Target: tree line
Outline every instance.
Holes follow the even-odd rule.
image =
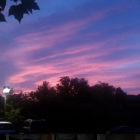
[[[123,104],[126,108],[130,105],[127,101],[127,94],[119,87],[116,88],[112,85],[100,81],[93,86],[88,85],[88,81],[83,78],[77,79],[79,78],[72,78],[65,76],[60,78],[59,83],[55,87],[51,87],[50,83],[46,81],[43,81],[43,84],[38,86],[36,90],[26,93],[20,92],[19,94],[15,94],[13,88],[8,96],[7,94],[6,116],[7,121],[11,121],[17,128],[21,127],[24,120],[29,119],[46,119],[52,131],[55,132],[59,131],[62,132],[64,131],[71,132],[72,130],[77,132],[78,130],[81,132],[86,130],[88,132],[91,130],[96,130],[105,129],[106,126],[109,125],[110,121],[109,117],[109,113],[112,109],[112,104]],[[4,98],[0,95],[0,115],[1,121],[3,118]],[[138,103],[137,108],[139,109],[140,105]]]

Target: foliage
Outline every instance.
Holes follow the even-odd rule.
[[[36,0],[10,0],[12,1],[16,3],[16,4],[17,5],[13,5],[10,7],[8,16],[9,16],[13,15],[15,18],[16,19],[19,21],[20,24],[21,20],[22,19],[24,14],[29,14],[29,11],[32,15],[32,10],[40,10],[40,9],[36,2],[34,1]],[[6,4],[6,0],[0,0],[0,21],[3,22],[7,22],[4,16],[1,12],[4,11]],[[18,5],[17,3],[18,1],[19,3]]]
[[[139,97],[137,102],[133,101],[131,102],[126,100],[128,96],[120,87],[116,88],[113,86],[103,82],[99,82],[93,86],[88,85],[88,81],[83,78],[77,79],[79,78],[69,78],[68,76],[60,77],[59,83],[55,87],[51,87],[48,81],[43,81],[42,85],[39,85],[36,90],[31,92],[27,94],[20,92],[19,94],[15,94],[13,89],[11,89],[11,93],[7,96],[7,107],[6,111],[7,111],[6,115],[8,120],[14,123],[22,123],[26,119],[46,119],[54,133],[57,129],[57,132],[65,132],[66,127],[69,126],[69,130],[73,127],[73,123],[75,126],[75,130],[82,130],[83,127],[86,128],[90,125],[97,130],[102,129],[106,126],[108,126],[108,123],[113,123],[114,117],[113,119],[109,117],[110,111],[112,111],[112,105],[116,103],[122,104],[129,110],[133,110],[137,108],[138,111],[140,107],[139,103],[140,99]],[[3,116],[4,100],[2,96],[0,96],[0,118],[4,117]],[[95,128],[100,125],[99,129]],[[137,113],[138,117],[140,115]]]
[[[95,85],[93,86],[91,90],[92,90],[93,94],[93,98],[94,97],[96,102],[99,103],[103,102],[104,101],[112,102],[113,100],[113,96],[115,93],[115,89],[116,91],[115,87],[112,87],[114,86],[107,84],[109,83],[103,83],[100,81]]]
[[[15,107],[11,104],[7,104],[6,107],[6,120],[11,122],[14,123],[20,123],[20,121],[24,119],[24,116],[21,116],[20,113],[22,108],[16,107]]]
[[[115,103],[120,104],[125,104],[127,98],[127,94],[119,87],[117,89],[116,87],[115,94]]]
[[[65,77],[61,77],[59,81],[59,84],[57,84],[56,88],[59,94],[61,95],[65,95],[68,94],[66,95],[76,96],[83,97],[81,96],[85,97],[88,96],[89,90],[88,92],[89,88],[88,81],[83,78],[79,79],[77,77],[75,78],[70,79],[68,76],[63,76]]]

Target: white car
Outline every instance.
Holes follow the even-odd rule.
[[[1,121],[0,122],[0,134],[12,134],[16,133],[13,125],[11,122]]]

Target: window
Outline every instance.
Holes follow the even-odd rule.
[[[110,130],[112,131],[117,131],[121,129],[121,127],[117,126],[119,127],[115,127]]]
[[[42,128],[46,128],[47,126],[46,122],[42,121],[34,121],[36,122],[32,122],[31,125],[32,128],[37,128],[41,127]]]
[[[0,124],[0,130],[14,130],[13,125],[11,124]]]
[[[27,122],[24,122],[24,127],[29,127],[29,122],[25,121]]]
[[[125,127],[124,130],[124,132],[134,132],[135,131],[133,127]]]

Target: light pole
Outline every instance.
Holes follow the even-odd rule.
[[[4,105],[4,120],[6,120],[6,96],[10,91],[10,87],[8,86],[4,86],[3,88],[3,92],[5,96]]]

